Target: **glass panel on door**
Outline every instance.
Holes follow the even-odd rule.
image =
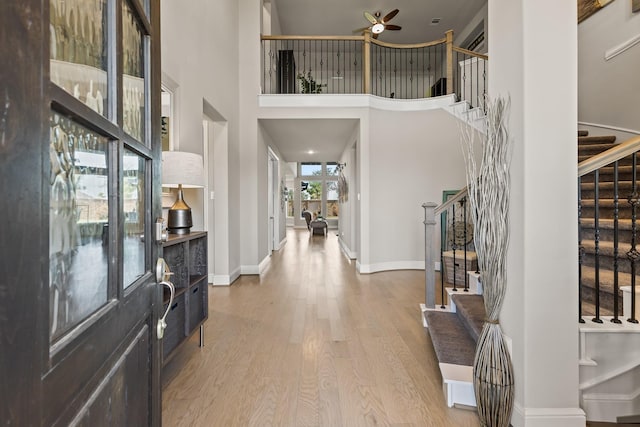
[[[123,79],[123,129],[130,135],[140,141],[144,141],[145,105],[144,55],[143,34],[133,11],[127,2],[123,3],[123,68],[124,72]]]
[[[135,280],[143,275],[145,271],[144,215],[145,211],[145,159],[130,151],[125,149],[123,160],[123,190],[124,228],[125,234],[123,252],[123,271],[125,288],[131,285]]]
[[[106,115],[108,110],[107,105],[108,85],[107,70],[108,65],[107,54],[107,15],[106,0],[85,0],[81,1],[59,0],[50,0],[50,67],[51,81],[61,87],[91,108],[101,114]]]
[[[50,145],[49,149],[51,170],[50,181],[49,245],[50,337],[54,341],[108,302],[108,275],[109,229],[108,143],[107,139],[66,117],[52,111],[50,122]]]

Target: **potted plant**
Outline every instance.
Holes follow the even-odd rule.
[[[327,84],[318,84],[315,79],[311,75],[311,69],[305,75],[304,73],[298,74],[297,78],[300,82],[300,89],[301,93],[306,94],[313,94],[322,93],[322,88],[327,86]]]

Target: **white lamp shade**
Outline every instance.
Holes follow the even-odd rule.
[[[177,151],[162,151],[162,184],[164,187],[177,188],[181,183],[184,188],[199,188],[204,187],[205,182],[204,175],[203,159],[200,155],[192,153]]]

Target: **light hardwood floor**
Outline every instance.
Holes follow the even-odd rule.
[[[209,318],[205,325],[205,347],[199,349],[195,335],[165,367],[163,383],[163,424],[167,426],[472,426],[480,425],[474,411],[445,407],[440,375],[431,343],[420,320],[419,305],[424,299],[423,271],[399,271],[360,275],[355,270],[355,265],[342,255],[334,229],[326,237],[309,235],[307,230],[291,230],[287,232],[287,244],[272,256],[270,263],[261,276],[242,276],[231,287],[209,287]]]

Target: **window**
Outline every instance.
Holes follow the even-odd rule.
[[[326,218],[337,219],[339,215],[338,190],[338,185],[337,181],[326,181],[326,204],[325,208]]]
[[[336,162],[328,162],[326,165],[326,175],[329,176],[337,176],[338,174],[338,163]]]
[[[339,194],[338,187],[339,163],[335,162],[303,162],[298,165],[299,169],[300,183],[300,212],[299,216],[302,217],[302,212],[306,210],[316,215],[329,219],[337,220],[339,216]]]
[[[318,162],[302,162],[301,167],[300,176],[322,176],[322,163]]]

